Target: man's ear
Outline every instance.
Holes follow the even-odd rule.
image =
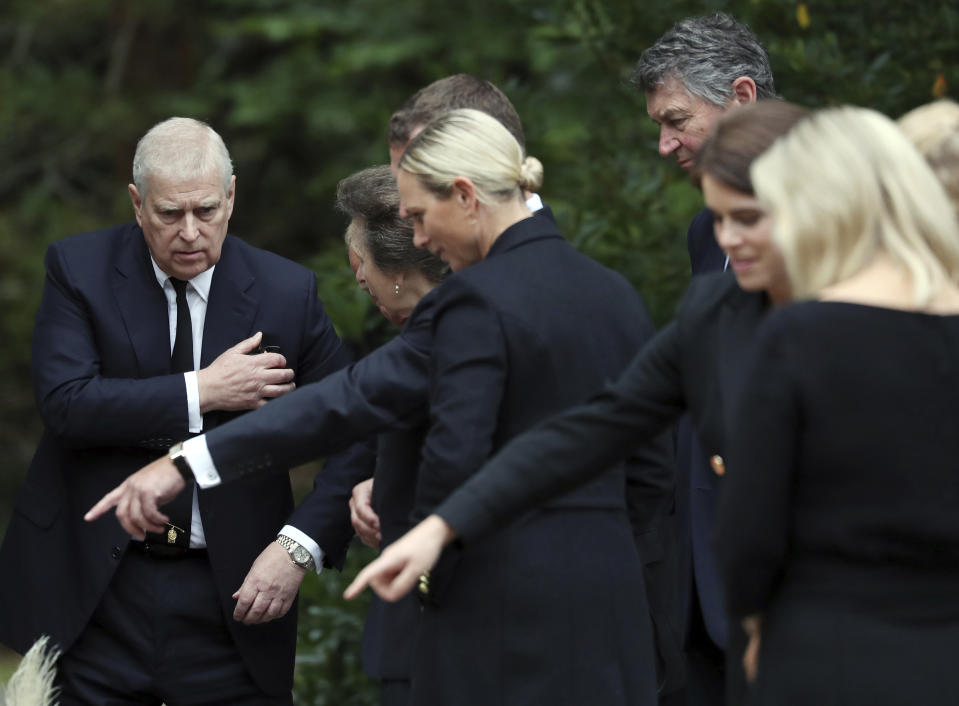
[[[142,203],[142,198],[134,184],[128,184],[128,190],[134,210],[137,223],[143,228],[141,213],[143,204]]]
[[[731,100],[731,104],[738,105],[745,105],[753,103],[757,100],[757,89],[755,81],[751,77],[743,76],[736,79],[732,82],[733,96]]]
[[[227,200],[227,217],[228,221],[232,214],[235,200],[236,180],[236,176],[231,174],[229,188],[226,196]]]

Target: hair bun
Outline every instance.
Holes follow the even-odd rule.
[[[543,182],[544,170],[542,163],[536,158],[532,156],[526,156],[521,166],[520,180],[519,184],[522,189],[534,192],[540,188]]]

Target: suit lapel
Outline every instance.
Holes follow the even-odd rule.
[[[116,302],[133,347],[138,369],[138,377],[144,378],[168,374],[170,367],[170,346],[168,306],[166,297],[156,278],[142,232],[138,226],[134,226],[128,234],[115,263],[112,279],[112,286]]]
[[[231,236],[227,236],[220,259],[213,274],[206,314],[201,352],[201,368],[209,365],[224,351],[255,332],[252,330],[258,305],[251,293],[255,282],[254,276],[247,266]]]

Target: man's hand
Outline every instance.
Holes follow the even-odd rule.
[[[378,558],[366,566],[344,592],[344,597],[348,600],[355,598],[369,584],[380,597],[393,603],[408,593],[422,574],[434,566],[446,544],[452,541],[456,535],[452,528],[438,515],[430,515],[398,540],[386,548]]]
[[[264,623],[284,616],[292,605],[302,581],[307,571],[293,563],[288,552],[276,542],[271,542],[255,561],[240,587],[232,596],[238,601],[233,614],[234,619],[248,625]]]
[[[371,478],[356,485],[353,489],[349,504],[351,515],[351,523],[356,533],[364,544],[369,547],[378,548],[382,540],[379,518],[372,508],[372,497],[373,479]]]
[[[255,409],[265,404],[271,398],[279,397],[295,389],[293,369],[286,368],[286,359],[282,354],[269,352],[253,355],[247,355],[256,349],[262,339],[263,333],[259,332],[225,351],[206,368],[197,371],[201,414],[213,410],[225,410],[234,411]]]
[[[169,457],[164,456],[141,469],[127,478],[124,482],[106,495],[83,516],[86,521],[92,521],[100,517],[110,509],[116,506],[116,516],[123,528],[136,539],[144,540],[146,531],[162,532],[169,517],[159,511],[158,507],[172,500],[186,485],[183,478]]]

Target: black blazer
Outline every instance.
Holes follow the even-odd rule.
[[[719,246],[715,236],[713,213],[708,209],[704,208],[694,217],[687,231],[687,246],[689,254],[692,274],[697,275],[720,271],[724,269],[726,258],[725,254]]]
[[[129,538],[112,516],[87,524],[82,516],[99,498],[177,441],[188,437],[186,392],[182,374],[168,374],[170,342],[166,299],[157,282],[141,230],[135,223],[67,238],[50,246],[46,257],[47,277],[34,333],[32,364],[37,401],[46,429],[21,491],[0,554],[0,640],[23,653],[40,634],[50,634],[62,649],[69,649],[94,611],[128,545]],[[262,329],[266,343],[280,346],[300,384],[321,378],[349,361],[318,299],[314,275],[305,268],[228,236],[212,279],[201,351],[201,367],[207,366],[228,347]],[[271,475],[200,493],[199,500],[211,566],[220,590],[224,618],[255,680],[266,692],[290,693],[295,642],[296,611],[266,625],[246,626],[233,620],[233,591],[240,586],[253,561],[287,521],[329,547],[336,543],[323,537],[327,520],[325,502],[304,502],[295,514],[287,475]],[[330,459],[324,471],[350,494],[355,458]]]
[[[728,640],[729,626],[724,606],[722,586],[718,580],[713,539],[719,480],[711,467],[694,430],[691,417],[687,414],[680,420],[677,437],[677,518],[681,547],[677,565],[679,581],[676,593],[678,619],[682,634],[687,636],[692,622],[693,605],[691,593],[695,595],[708,634],[716,645],[725,649]],[[715,239],[713,213],[708,209],[703,209],[695,216],[688,229],[687,243],[693,276],[723,271],[726,257]]]
[[[653,703],[656,689],[655,664],[641,569],[625,509],[622,458],[597,468],[593,482],[571,490],[481,542],[448,549],[430,578],[430,604],[425,610],[413,666],[413,704],[566,703]],[[540,420],[586,398],[619,373],[654,330],[640,298],[624,278],[576,252],[546,219],[528,218],[510,227],[496,240],[485,259],[452,275],[438,290],[430,367],[430,423],[418,480],[416,517],[423,517],[470,476],[505,443]],[[661,463],[672,463],[668,441]]]
[[[742,384],[743,366],[755,329],[768,308],[766,295],[741,291],[730,273],[717,273],[694,278],[686,293],[676,320],[663,329],[635,358],[621,377],[588,402],[558,415],[513,440],[436,510],[468,543],[491,532],[530,506],[593,478],[598,472],[622,459],[635,446],[651,438],[689,410],[706,454],[724,456],[727,445],[727,426],[736,395]]]

